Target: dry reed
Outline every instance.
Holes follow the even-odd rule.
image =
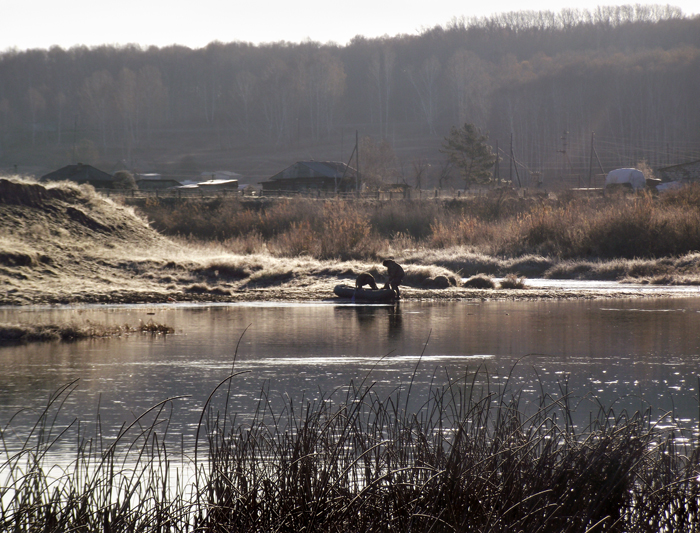
[[[264,388],[256,411],[243,423],[228,416],[228,398],[235,372],[213,391],[201,413],[208,453],[205,461],[188,464],[167,445],[167,408],[178,399],[172,397],[152,407],[112,439],[105,438],[99,425],[93,438],[80,434],[78,423],[65,428],[52,427],[52,421],[76,383],[63,387],[51,399],[18,450],[12,448],[7,427],[1,437],[5,459],[0,469],[6,481],[0,489],[0,529],[7,531],[175,531],[219,532],[242,531],[570,531],[686,531],[700,520],[698,476],[700,469],[698,449],[680,446],[676,438],[681,430],[665,431],[652,424],[649,410],[628,415],[600,407],[587,427],[574,427],[569,392],[562,386],[561,396],[543,396],[534,412],[526,415],[518,392],[493,393],[479,371],[430,390],[417,410],[408,410],[411,385],[382,398],[368,380],[312,401],[288,397],[280,408]],[[59,467],[50,464],[51,450],[72,434],[79,434],[72,464]],[[218,390],[225,390],[223,411],[214,407]],[[185,471],[195,472],[193,480],[182,477]]]
[[[178,203],[150,200],[141,208],[159,230],[169,234],[191,235],[199,239],[228,240],[232,249],[259,250],[264,242],[274,254],[282,256],[307,255],[318,258],[370,259],[398,251],[394,241],[403,240],[403,248],[445,249],[458,246],[470,247],[476,252],[513,258],[529,255],[574,259],[656,258],[685,255],[700,249],[700,226],[696,223],[700,210],[700,185],[656,196],[648,194],[579,197],[563,192],[558,198],[541,195],[519,197],[503,188],[484,196],[447,200],[434,199],[381,201],[359,200],[354,201],[299,199],[245,201],[238,199],[219,199],[209,202],[189,201]]]

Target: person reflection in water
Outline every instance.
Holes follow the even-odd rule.
[[[395,339],[401,337],[402,327],[402,320],[400,308],[400,304],[398,302],[389,308],[388,325],[388,334],[389,338]]]
[[[397,263],[391,259],[383,260],[383,264],[387,269],[388,279],[383,288],[386,289],[390,287],[395,293],[397,301],[400,297],[399,287],[405,275],[403,268]]]
[[[374,278],[370,273],[365,272],[358,275],[355,285],[356,289],[361,289],[366,285],[375,290],[378,290],[378,287]]]

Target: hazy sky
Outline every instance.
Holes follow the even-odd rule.
[[[76,45],[123,44],[132,43],[161,46],[176,44],[197,48],[216,40],[224,42],[243,41],[256,43],[282,41],[299,42],[307,38],[324,43],[330,41],[345,44],[356,35],[375,36],[419,33],[422,29],[449,22],[454,17],[486,17],[498,12],[530,10],[558,12],[565,8],[594,9],[599,5],[619,5],[645,3],[634,1],[619,2],[602,0],[502,0],[498,2],[467,0],[350,0],[341,2],[327,0],[80,0],[0,0],[0,52],[9,49],[48,48],[54,44],[66,48]],[[669,3],[681,8],[685,14],[700,14],[700,0],[681,0]]]

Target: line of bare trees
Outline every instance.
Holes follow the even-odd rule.
[[[258,142],[281,146],[300,139],[317,142],[343,129],[358,127],[383,139],[409,134],[444,137],[454,125],[473,123],[504,147],[512,136],[518,165],[528,171],[548,174],[581,172],[588,163],[594,131],[597,155],[615,165],[644,159],[657,166],[700,157],[700,17],[689,18],[670,6],[610,6],[591,11],[521,12],[498,15],[487,19],[455,20],[417,35],[369,39],[358,37],[346,46],[311,42],[256,45],[241,42],[215,43],[196,51],[182,46],[140,48],[136,46],[10,51],[0,54],[0,164],[23,149],[76,146],[76,139],[94,143],[100,150],[128,160],[133,150],[168,142],[183,142],[194,134],[219,146],[237,146]]]

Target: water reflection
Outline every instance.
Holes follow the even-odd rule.
[[[103,428],[116,428],[165,398],[183,395],[188,397],[173,403],[172,433],[191,440],[204,401],[217,384],[230,373],[235,355],[235,370],[246,371],[232,382],[232,408],[243,417],[255,408],[261,389],[267,389],[271,398],[302,397],[310,400],[366,379],[384,394],[413,381],[414,406],[421,405],[429,388],[482,369],[478,382],[497,392],[507,386],[525,391],[524,402],[537,397],[542,390],[557,396],[566,385],[585,415],[599,403],[634,410],[653,405],[659,414],[670,409],[690,425],[697,425],[697,379],[700,348],[700,299],[652,299],[648,300],[423,303],[409,302],[386,306],[320,304],[182,305],[108,307],[0,309],[0,322],[64,322],[89,320],[110,326],[150,319],[173,326],[177,334],[168,337],[134,336],[116,339],[0,347],[0,423],[3,428],[20,409],[31,408],[12,421],[18,434],[31,425],[53,391],[76,378],[80,382],[64,409],[64,419],[96,420],[98,406]]]
[[[386,325],[387,338],[397,340],[402,334],[402,330],[403,326],[400,303],[388,305],[342,305],[336,306],[336,312],[342,313],[351,312],[355,312],[357,323],[361,331],[368,333],[373,332],[378,325],[379,327],[379,332],[385,323]]]

